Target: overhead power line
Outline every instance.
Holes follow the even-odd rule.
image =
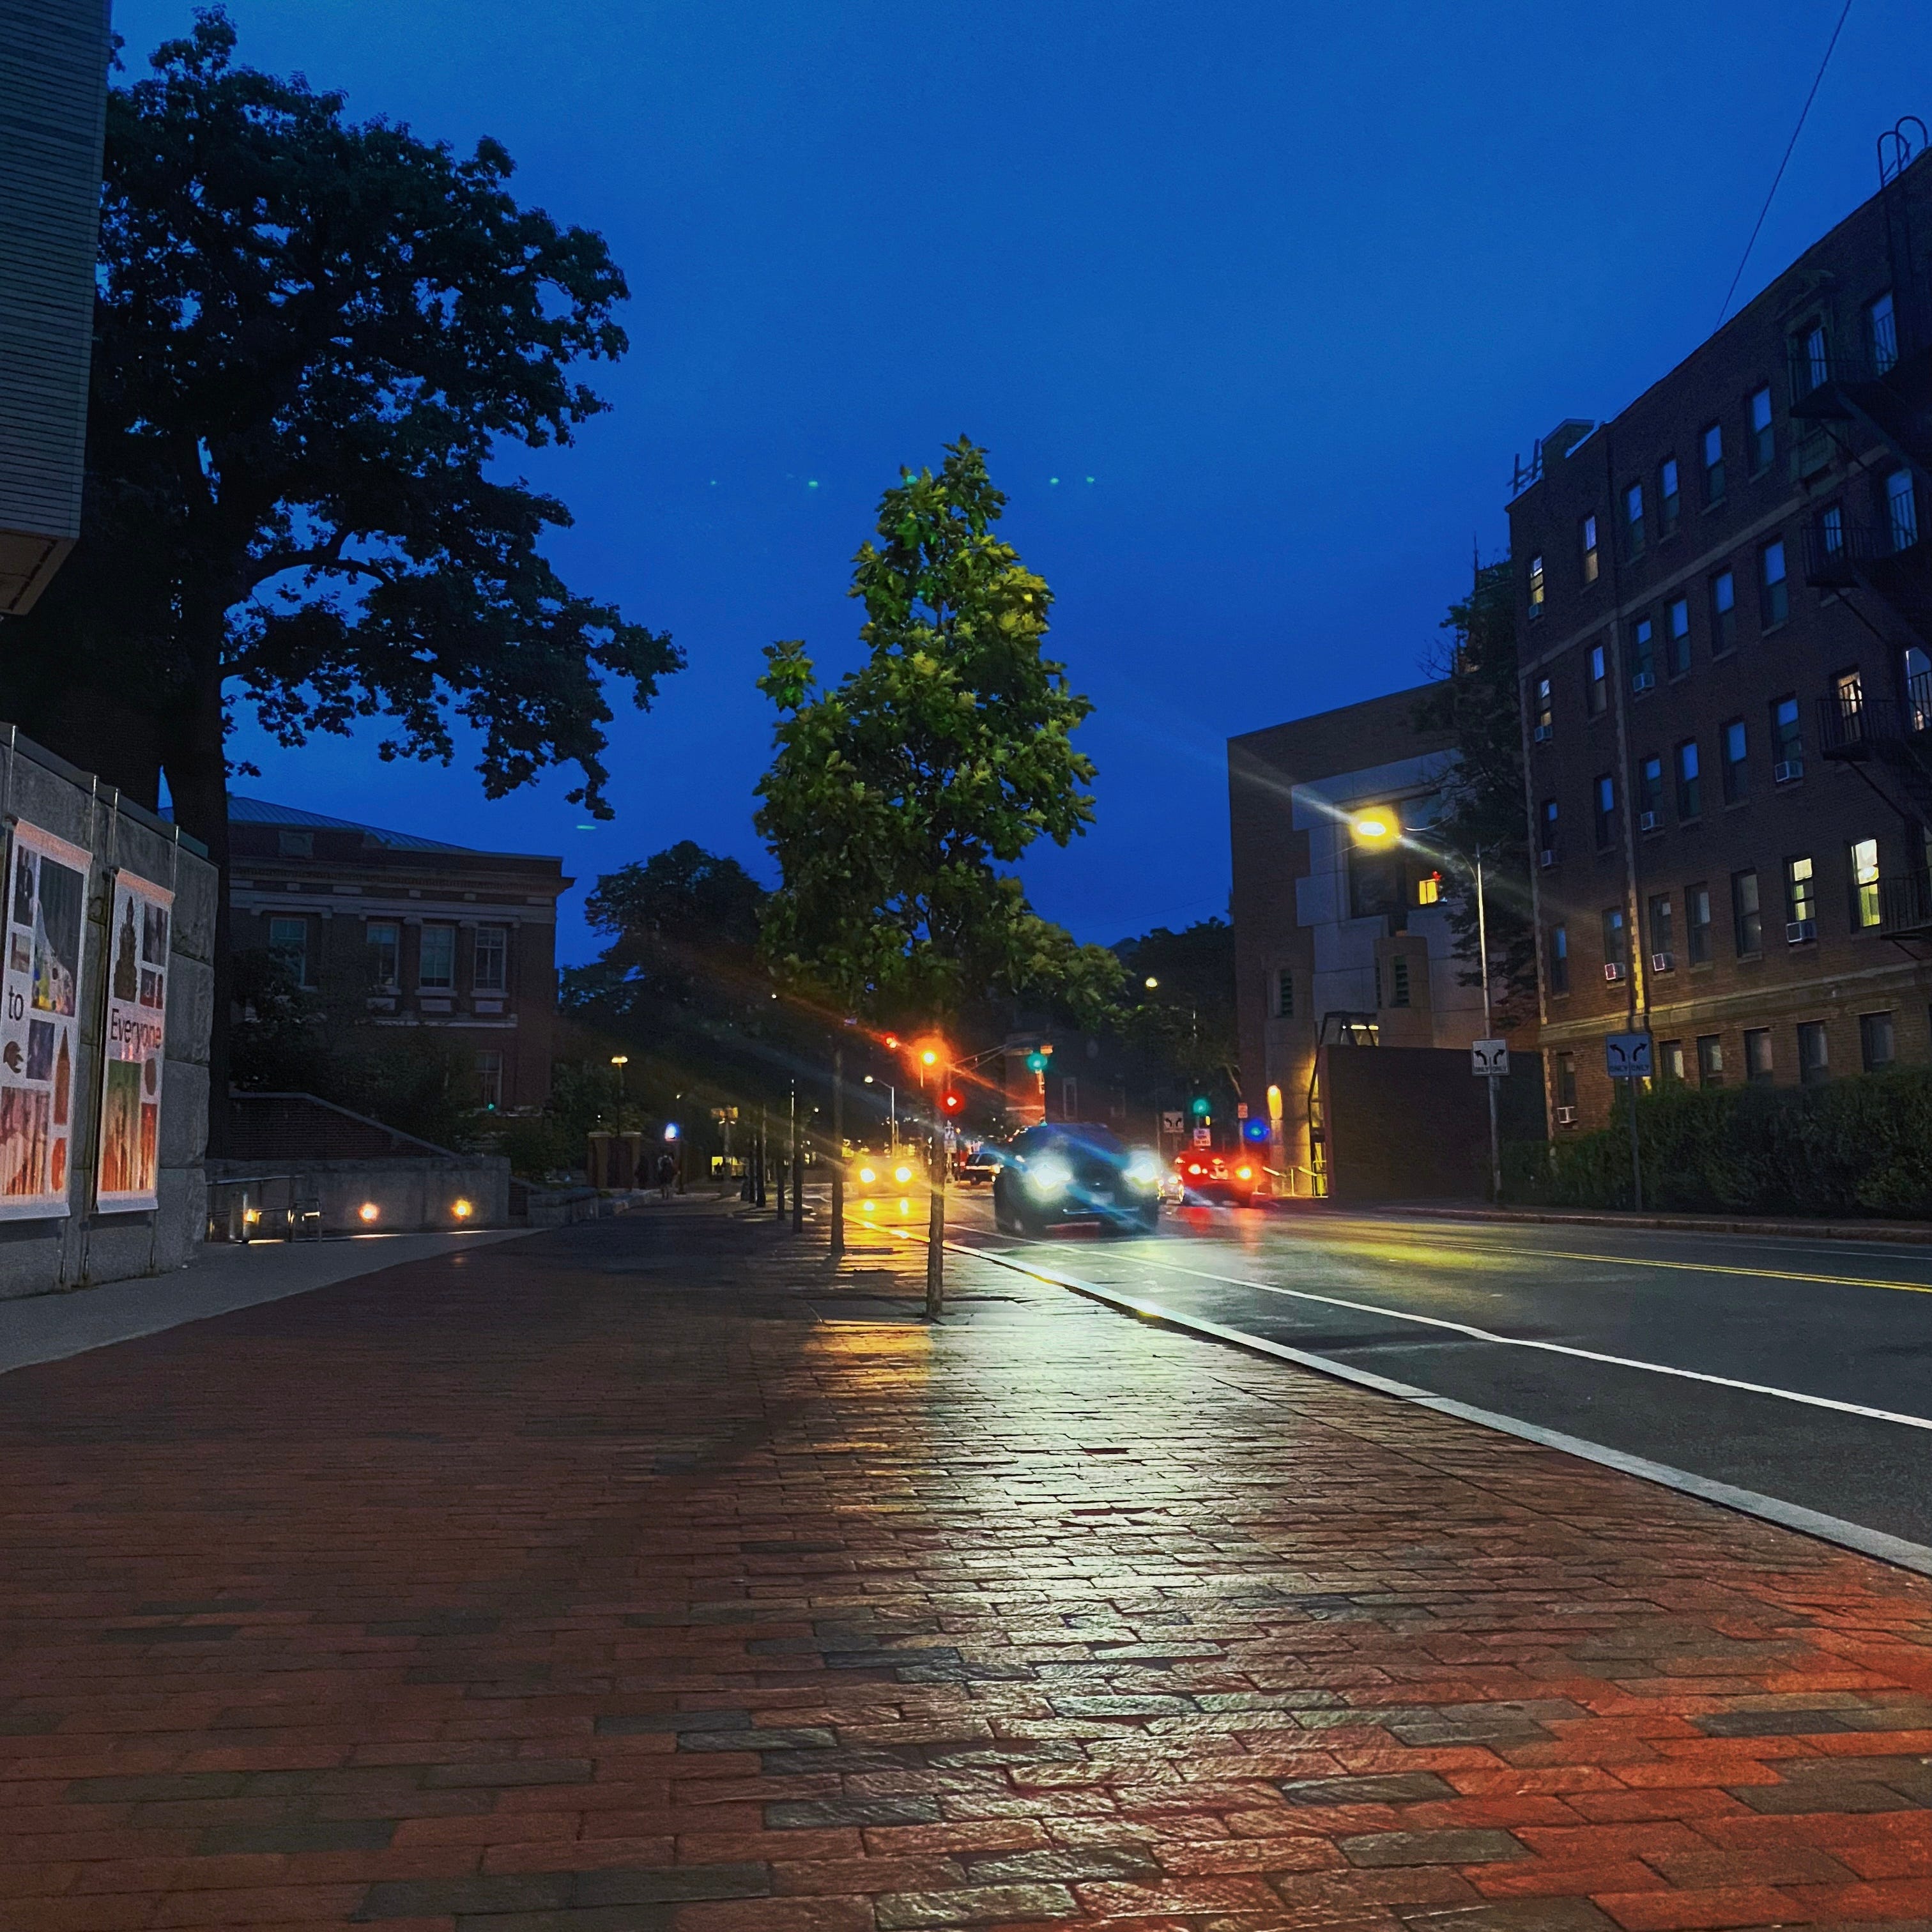
[[[1853,0],[1846,0],[1770,188],[1720,309],[1717,326],[1721,326],[1761,230],[1850,13]]]

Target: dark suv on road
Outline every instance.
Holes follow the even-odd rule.
[[[1002,1165],[993,1189],[995,1221],[1003,1232],[1036,1236],[1058,1224],[1093,1221],[1124,1231],[1151,1231],[1157,1226],[1162,1168],[1158,1156],[1148,1149],[1128,1148],[1105,1125],[1046,1124],[1026,1130],[1002,1151]]]

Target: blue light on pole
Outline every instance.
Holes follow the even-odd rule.
[[[1242,1137],[1250,1142],[1266,1142],[1270,1138],[1270,1130],[1268,1120],[1261,1118],[1251,1118],[1242,1124]]]
[[[668,1142],[678,1139],[680,1131],[678,1126],[676,1123],[668,1124],[664,1130],[664,1138]]]

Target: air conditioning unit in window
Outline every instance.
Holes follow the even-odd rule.
[[[1632,692],[1639,694],[1653,688],[1655,684],[1654,674],[1649,670],[1641,670],[1634,674],[1630,680]]]
[[[1574,1125],[1576,1116],[1576,1108],[1573,1105],[1558,1106],[1555,1110],[1556,1123],[1561,1126]]]
[[[1603,972],[1605,980],[1612,982],[1621,982],[1624,976],[1624,968],[1622,962],[1610,962],[1604,964]]]
[[[1793,759],[1774,764],[1773,772],[1774,784],[1781,785],[1801,779],[1804,775],[1804,766],[1802,759]]]
[[[1658,952],[1651,955],[1651,968],[1653,973],[1661,974],[1674,970],[1674,954],[1670,952]]]
[[[1534,728],[1532,734],[1533,742],[1543,743],[1550,742],[1553,738],[1553,725],[1548,724],[1540,724]]]
[[[1660,814],[1654,812],[1646,812],[1640,816],[1640,830],[1645,832],[1649,832],[1660,830],[1661,822]]]
[[[1814,918],[1788,921],[1784,929],[1787,944],[1796,944],[1813,940],[1816,938],[1816,922]]]
[[[1556,862],[1557,856],[1556,850],[1551,848],[1544,848],[1540,851],[1540,865],[1544,868],[1552,867]]]

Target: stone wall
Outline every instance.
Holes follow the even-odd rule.
[[[15,821],[23,821],[87,850],[93,858],[88,872],[82,975],[77,994],[80,1051],[74,1084],[75,1122],[66,1216],[0,1221],[0,1299],[75,1288],[164,1271],[183,1264],[202,1240],[206,1216],[203,1159],[206,1138],[217,872],[196,842],[5,725],[0,725],[0,816],[10,836]],[[102,1213],[94,1207],[102,1076],[101,1053],[113,876],[124,869],[174,891],[166,994],[165,1058],[160,1102],[159,1205],[155,1210]]]

